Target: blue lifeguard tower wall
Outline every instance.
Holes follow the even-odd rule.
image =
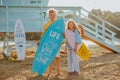
[[[42,28],[43,20],[41,20],[43,16],[43,13],[41,17],[41,6],[47,6],[49,1],[50,0],[0,0],[0,32],[12,32],[14,31],[14,27],[17,19],[21,19],[21,20],[23,23],[25,30],[25,32],[42,32]]]

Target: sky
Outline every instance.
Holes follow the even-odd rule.
[[[104,11],[108,10],[114,12],[120,12],[120,0],[49,0],[49,2],[48,6],[79,6],[84,8],[85,9],[89,10],[90,11],[92,9],[101,9],[102,11],[106,10]]]

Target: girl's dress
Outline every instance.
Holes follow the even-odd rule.
[[[67,44],[68,58],[67,57],[68,61],[68,72],[74,72],[75,71],[79,73],[80,74],[79,60],[78,56],[77,55],[74,51],[74,49],[72,49],[72,48],[69,44],[68,42]],[[78,46],[80,46],[80,45],[82,41],[81,42],[81,37],[79,36],[79,32],[76,30],[74,31],[75,35],[75,44],[76,42]],[[78,48],[79,48],[80,47],[78,47]]]

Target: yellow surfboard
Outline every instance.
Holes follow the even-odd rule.
[[[82,58],[86,61],[89,61],[89,59],[91,55],[87,47],[83,41],[80,47],[77,52],[77,55]]]

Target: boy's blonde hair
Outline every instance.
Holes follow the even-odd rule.
[[[57,13],[56,9],[52,8],[51,8],[47,10],[47,14],[55,12],[57,15]]]

